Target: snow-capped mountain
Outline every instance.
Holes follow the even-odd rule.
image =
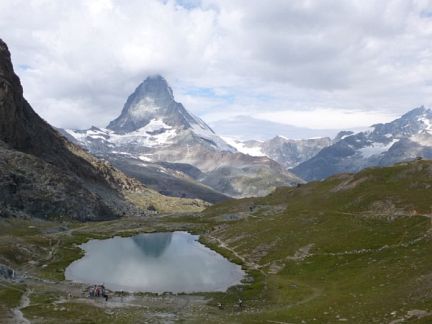
[[[153,163],[168,162],[173,164],[192,165],[200,170],[202,174],[194,180],[206,185],[217,191],[233,196],[264,195],[278,186],[301,182],[302,180],[285,170],[281,165],[266,157],[255,157],[239,152],[220,137],[202,120],[188,112],[181,103],[175,101],[172,90],[164,78],[158,75],[146,78],[128,98],[119,117],[114,120],[105,128],[92,127],[86,130],[64,130],[63,134],[95,154],[117,163],[117,167],[122,168],[122,164],[128,159],[134,159],[134,168],[136,172],[136,162],[140,160],[144,169]],[[160,165],[151,167],[160,169]],[[131,169],[124,167],[125,172]]]
[[[266,156],[276,161],[287,168],[291,168],[311,158],[324,148],[332,144],[332,140],[328,137],[305,139],[295,140],[297,139],[289,139],[283,136],[277,136],[269,140],[264,141],[250,140],[244,141],[227,138],[224,137],[224,140],[240,152],[253,156]]]
[[[293,169],[294,173],[307,180],[315,180],[322,179],[334,174],[344,172],[355,172],[366,167],[373,166],[381,166],[390,165],[397,162],[408,160],[418,157],[432,158],[432,110],[424,107],[420,107],[410,111],[399,118],[389,123],[372,125],[369,130],[353,134],[349,132],[340,133],[332,145],[322,150],[314,157],[302,163]]]
[[[98,153],[105,153],[113,151],[132,153],[151,153],[155,150],[175,144],[184,143],[185,145],[198,143],[207,145],[211,149],[234,152],[235,150],[214,133],[202,120],[186,111],[182,104],[174,100],[173,93],[167,82],[163,77],[157,75],[149,77],[141,83],[127,100],[119,117],[109,123],[106,129],[94,127],[87,130],[66,130],[70,135],[92,151]]]

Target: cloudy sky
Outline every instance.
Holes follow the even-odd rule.
[[[370,0],[315,0],[176,0],[0,0],[0,35],[10,46],[16,71],[22,79],[25,95],[36,111],[52,124],[59,127],[84,128],[91,125],[104,126],[119,113],[127,97],[148,74],[160,73],[169,81],[177,99],[193,112],[227,135],[241,135],[246,118],[256,130],[257,138],[265,132],[257,126],[264,119],[266,135],[272,126],[292,125],[297,128],[328,129],[355,128],[390,120],[416,106],[432,106],[432,0]]]

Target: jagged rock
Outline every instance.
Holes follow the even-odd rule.
[[[14,279],[15,277],[15,271],[12,269],[2,264],[0,264],[0,278],[7,279]]]

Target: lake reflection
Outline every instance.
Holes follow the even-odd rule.
[[[65,274],[66,279],[89,284],[104,283],[109,289],[126,291],[173,292],[224,291],[232,285],[239,284],[244,275],[239,265],[234,264],[198,242],[198,237],[185,232],[175,232],[171,233],[156,233],[142,234],[128,238],[117,237],[105,240],[92,240],[80,246],[86,252],[84,257],[74,262],[66,269]]]
[[[143,234],[132,237],[132,239],[139,248],[142,253],[147,256],[157,257],[161,256],[169,245],[170,245],[173,233],[168,232],[166,233],[159,233]]]

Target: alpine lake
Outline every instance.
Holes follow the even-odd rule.
[[[86,252],[82,258],[71,263],[65,270],[65,278],[74,282],[90,284],[103,284],[109,289],[115,291],[165,293],[183,293],[225,291],[232,286],[240,284],[245,275],[240,266],[229,261],[221,255],[198,242],[198,236],[183,232],[178,231],[174,232],[145,233],[129,237],[115,237],[103,240],[91,240],[79,246]]]

